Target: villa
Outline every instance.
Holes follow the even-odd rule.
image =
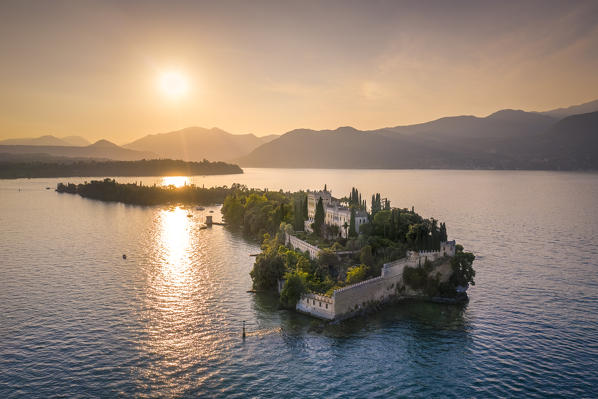
[[[304,228],[306,232],[313,232],[311,226],[314,222],[316,207],[320,197],[323,203],[325,214],[324,224],[338,227],[343,238],[347,238],[351,215],[351,208],[341,205],[341,201],[331,196],[331,192],[327,190],[321,191],[308,191],[307,196],[308,219],[304,223]],[[358,233],[361,225],[368,222],[368,217],[366,212],[358,209],[355,213],[355,229]]]

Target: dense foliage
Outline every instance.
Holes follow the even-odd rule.
[[[457,244],[455,256],[451,260],[451,265],[453,272],[451,279],[451,283],[455,286],[460,286],[475,285],[474,276],[475,278],[475,271],[472,266],[476,256],[468,252],[464,252],[463,246]]]
[[[404,257],[407,250],[438,250],[441,242],[447,240],[446,225],[433,219],[424,219],[412,209],[390,208],[390,202],[377,194],[373,195],[374,209],[368,215],[368,222],[360,226],[359,232],[355,231],[355,213],[366,211],[366,205],[356,188],[341,201],[351,209],[351,221],[344,226],[329,226],[325,224],[325,216],[322,198],[317,200],[312,233],[301,232],[307,219],[307,198],[304,192],[290,193],[250,190],[237,190],[226,198],[222,210],[225,219],[230,225],[241,228],[246,235],[258,239],[263,236],[262,251],[258,256],[251,274],[255,290],[277,290],[279,280],[284,282],[281,293],[281,306],[294,307],[301,294],[308,291],[330,296],[335,289],[378,276],[384,263]],[[431,274],[432,266],[427,264],[419,268],[406,268],[404,278],[412,288],[424,290],[428,295],[450,296],[455,294],[455,287],[465,282],[473,283],[472,254],[463,253],[461,246],[453,265],[455,276],[449,282],[441,284],[437,276]],[[291,234],[321,248],[316,259],[286,247],[284,241],[285,234]],[[349,238],[342,238],[341,229],[346,229]]]
[[[281,294],[281,304],[286,307],[294,307],[301,293],[309,291],[323,294],[344,285],[331,277],[336,273],[331,269],[339,265],[336,255],[328,251],[322,251],[321,259],[311,260],[308,255],[288,248],[283,245],[282,238],[284,231],[288,226],[283,223],[279,232],[273,238],[268,234],[264,235],[264,240],[261,246],[262,251],[257,257],[253,268],[250,274],[252,278],[254,289],[260,291],[275,291],[279,280],[284,278],[285,282]]]
[[[369,268],[367,266],[362,264],[362,265],[350,267],[347,272],[346,281],[347,285],[355,284],[362,281],[366,279],[367,268]]]
[[[225,186],[223,187],[203,188],[192,185],[176,188],[172,186],[165,187],[153,185],[154,186],[146,186],[135,183],[122,184],[108,178],[100,181],[95,180],[81,184],[69,184],[58,183],[56,191],[60,193],[65,193],[78,194],[83,197],[106,201],[122,202],[127,204],[148,205],[153,205],[173,203],[213,204],[220,203],[229,195],[238,191],[245,190],[244,186],[234,185],[229,188]]]
[[[433,263],[426,261],[424,264],[417,267],[405,267],[403,274],[403,280],[406,285],[413,289],[422,291],[427,295],[431,297],[439,296],[446,297],[455,297],[457,293],[456,289],[460,286],[465,288],[469,285],[475,285],[474,279],[475,275],[472,265],[475,257],[472,253],[464,252],[461,245],[456,246],[455,256],[450,259],[452,273],[448,281],[441,283],[438,275],[433,272],[434,268]],[[450,261],[448,259],[440,259],[434,263],[439,264]]]
[[[180,160],[161,159],[153,160],[125,161],[90,161],[62,162],[0,162],[0,178],[6,179],[19,178],[54,177],[76,177],[131,176],[179,176],[202,175],[238,174],[244,171],[237,165],[220,162],[210,162],[206,160],[199,162],[188,162]]]
[[[241,228],[246,236],[256,239],[261,239],[265,233],[276,234],[281,222],[288,223],[299,224],[303,225],[303,216],[300,217],[300,224],[295,218],[295,214],[297,207],[294,203],[298,200],[305,197],[304,193],[297,193],[293,194],[280,191],[271,191],[249,190],[239,190],[225,199],[222,209],[222,213],[225,220],[230,226]]]
[[[261,247],[262,251],[257,257],[252,270],[250,273],[253,281],[253,288],[256,290],[273,290],[277,289],[278,281],[284,276],[289,265],[287,257],[285,256],[288,251],[285,246],[279,245],[277,238],[270,240],[269,234],[266,234],[263,243]]]

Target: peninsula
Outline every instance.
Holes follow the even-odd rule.
[[[103,180],[94,180],[80,184],[66,183],[57,183],[56,192],[60,193],[77,194],[83,197],[93,199],[110,202],[118,202],[136,205],[157,205],[183,203],[201,205],[209,205],[222,203],[226,197],[240,191],[248,191],[245,186],[234,184],[230,187],[225,186],[208,188],[198,187],[192,184],[180,187],[168,186],[144,185],[140,183],[118,183],[113,179],[107,178]]]
[[[168,159],[159,159],[132,161],[110,161],[78,160],[70,161],[66,158],[59,158],[54,161],[49,160],[41,161],[17,161],[0,161],[0,179],[55,177],[100,177],[111,176],[115,177],[122,176],[174,176],[239,174],[244,172],[238,165],[221,162],[212,162],[205,160],[201,162],[190,162]]]
[[[254,290],[279,292],[281,305],[326,320],[343,319],[376,309],[384,303],[406,299],[414,299],[450,303],[460,303],[468,300],[466,292],[469,286],[474,284],[475,271],[472,266],[475,256],[453,241],[448,241],[446,225],[434,219],[424,219],[412,209],[391,207],[390,201],[376,194],[371,197],[370,208],[355,187],[348,196],[337,199],[325,188],[320,191],[302,191],[294,193],[238,191],[226,197],[222,210],[223,216],[229,225],[241,228],[245,234],[257,238],[263,235],[262,252],[257,256],[251,274]]]

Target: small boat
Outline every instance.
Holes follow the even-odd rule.
[[[196,209],[197,210],[201,211],[205,210],[205,208],[201,206],[197,206]]]

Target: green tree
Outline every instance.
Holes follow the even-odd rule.
[[[356,225],[355,217],[356,217],[355,209],[352,206],[351,211],[350,217],[349,232],[349,237],[355,237],[357,236]]]
[[[288,309],[294,309],[296,305],[302,294],[307,291],[306,286],[307,273],[299,271],[291,272],[285,275],[285,282],[282,289],[280,296],[280,302],[282,306]]]
[[[457,244],[455,255],[451,260],[451,265],[453,272],[450,281],[455,286],[465,286],[468,284],[475,285],[474,279],[475,275],[475,271],[472,265],[475,259],[475,255],[471,253],[463,251],[463,246]]]
[[[318,256],[318,263],[321,265],[334,266],[338,265],[340,261],[339,260],[338,256],[330,249],[326,248],[319,251]]]
[[[303,231],[304,228],[303,209],[302,199],[301,198],[294,200],[293,215],[293,225],[295,230],[298,231]]]
[[[276,291],[278,282],[284,275],[286,270],[285,263],[285,257],[280,253],[280,249],[285,252],[289,250],[285,246],[280,246],[276,237],[271,239],[269,235],[265,233],[262,245],[262,252],[256,258],[253,268],[250,273],[253,283],[253,289],[263,291]]]
[[[387,235],[387,230],[390,226],[391,220],[391,211],[387,210],[384,210],[377,212],[374,217],[373,220],[375,226],[381,228],[384,237],[388,236]]]
[[[440,237],[439,237],[441,242],[446,242],[448,239],[446,225],[445,223],[441,223],[440,226]]]
[[[238,197],[236,196],[227,196],[224,201],[222,211],[224,218],[228,224],[235,226],[241,226],[243,223],[244,212],[245,210]]]
[[[372,248],[370,245],[366,245],[361,249],[360,256],[360,262],[370,267],[374,266],[375,259],[372,253]]]
[[[297,260],[296,267],[297,271],[299,271],[304,272],[309,274],[313,274],[314,270],[313,263],[307,257],[303,255],[299,255]]]
[[[314,227],[313,227],[315,235],[322,236],[323,234],[323,228],[325,220],[325,216],[322,197],[320,197],[317,203],[314,218]]]
[[[304,195],[303,198],[302,202],[303,206],[303,219],[304,221],[308,219],[308,205],[307,196]]]
[[[362,281],[365,280],[366,274],[367,276],[367,271],[368,267],[366,265],[362,264],[362,265],[350,267],[347,272],[346,281],[348,285],[357,283]]]
[[[317,261],[318,266],[317,268],[317,272],[322,279],[325,279],[327,277],[331,277],[331,273],[333,274],[337,274],[337,267],[340,263],[340,259],[330,248],[319,250]]]

